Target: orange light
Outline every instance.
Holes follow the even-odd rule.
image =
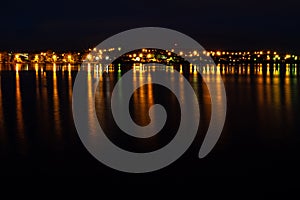
[[[58,61],[57,60],[57,56],[55,55],[52,56],[54,62]]]

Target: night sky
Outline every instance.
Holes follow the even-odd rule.
[[[95,46],[108,37],[128,29],[146,26],[156,26],[174,29],[193,37],[206,49],[234,50],[245,49],[273,49],[279,51],[288,51],[300,53],[300,0],[292,0],[277,1],[271,0],[248,1],[232,0],[193,0],[169,1],[136,0],[126,1],[122,0],[98,1],[93,0],[79,1],[60,1],[56,0],[48,1],[26,0],[22,1],[1,1],[0,8],[1,23],[0,34],[0,50],[27,51],[50,49],[57,51],[72,50],[80,50]]]

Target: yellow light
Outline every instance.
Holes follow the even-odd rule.
[[[171,56],[171,52],[168,52],[168,56]]]
[[[270,54],[270,51],[267,51],[267,54]]]
[[[263,55],[263,51],[260,51],[260,54]]]
[[[152,56],[153,55],[149,54],[148,53],[147,58],[151,58]]]
[[[195,57],[198,53],[195,49],[193,52],[193,53]]]
[[[136,57],[136,54],[133,54],[133,57]]]
[[[139,53],[139,57],[143,57],[143,56],[142,52],[140,55]]]
[[[52,56],[54,62],[58,61],[57,60],[57,56],[55,55]]]
[[[219,51],[216,52],[217,56],[221,56],[221,52]]]
[[[183,54],[182,50],[181,52],[180,50],[179,55],[182,56]]]
[[[285,57],[285,59],[287,59],[291,58],[291,55],[289,54],[288,53]]]
[[[276,53],[278,52],[274,52],[274,55],[278,54]]]
[[[53,71],[56,72],[56,64],[53,64]],[[56,75],[56,74],[55,73],[55,75]]]
[[[88,61],[89,59],[90,61],[92,57],[89,53],[87,56]]]

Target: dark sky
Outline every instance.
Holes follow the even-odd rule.
[[[81,49],[93,47],[108,37],[125,30],[145,26],[156,26],[174,29],[191,36],[207,49],[270,49],[300,53],[300,0],[253,0],[249,1],[239,0],[181,0],[155,1],[133,0],[129,1],[121,0],[115,0],[103,1],[99,0],[65,1],[54,0],[50,1],[22,0],[24,1],[1,1],[0,6],[1,25],[0,32],[0,50],[29,51],[47,49],[60,50]]]

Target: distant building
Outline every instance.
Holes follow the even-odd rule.
[[[8,53],[6,52],[0,52],[0,63],[6,63],[10,61],[10,57]]]

